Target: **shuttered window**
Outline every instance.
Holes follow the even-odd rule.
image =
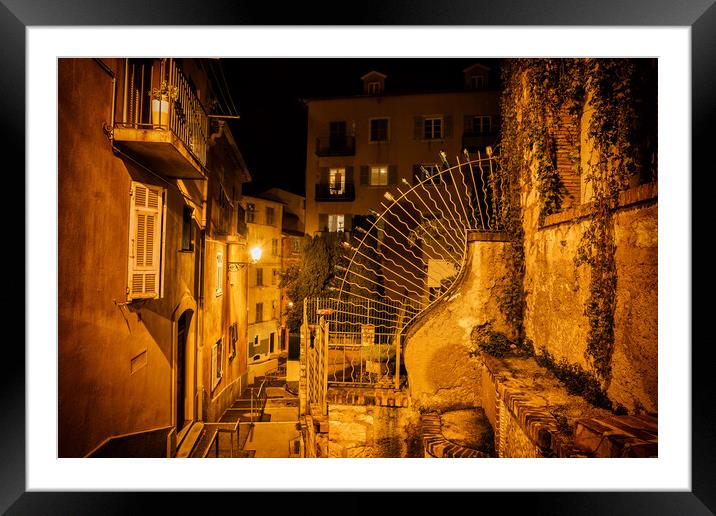
[[[221,296],[223,292],[223,252],[218,250],[216,257],[216,297]]]
[[[128,300],[159,298],[161,291],[162,224],[165,191],[162,188],[132,181],[131,188],[128,263]]]

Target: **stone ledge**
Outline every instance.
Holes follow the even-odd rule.
[[[381,388],[339,387],[329,387],[327,395],[327,400],[328,404],[348,405],[377,406],[399,408],[406,408],[410,407],[410,396],[406,391]]]
[[[440,415],[435,413],[421,415],[422,432],[424,449],[427,456],[437,458],[489,458],[489,455],[477,450],[460,445],[450,441],[443,436],[441,426]]]
[[[545,457],[656,457],[658,450],[658,421],[656,417],[647,415],[617,416],[612,414],[606,414],[595,417],[576,419],[573,436],[569,438],[559,432],[556,419],[536,397],[530,395],[531,389],[530,385],[513,377],[509,379],[499,359],[483,354],[482,361],[494,385],[497,399],[501,400],[508,412],[540,454]],[[501,430],[499,424],[495,430],[496,436]]]
[[[639,204],[644,204],[650,202],[656,202],[658,195],[657,183],[647,183],[629,189],[620,193],[619,196],[617,209],[622,209]],[[591,216],[594,211],[593,203],[589,202],[575,206],[558,213],[547,215],[540,229],[568,222],[574,221]]]

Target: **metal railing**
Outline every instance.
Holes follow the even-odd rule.
[[[423,313],[442,298],[462,275],[467,257],[467,235],[468,231],[497,232],[502,230],[507,216],[507,188],[491,149],[488,156],[478,153],[473,159],[466,150],[464,162],[457,158],[455,165],[450,165],[445,154],[441,152],[441,162],[430,171],[423,168],[422,179],[413,184],[403,179],[404,190],[398,187],[396,194],[386,192],[382,212],[372,210],[373,220],[365,227],[357,226],[344,244],[346,265],[337,265],[338,281],[332,298],[306,300],[304,308],[304,324],[311,335],[307,358],[309,396],[319,400],[322,394],[318,383],[322,366],[325,370],[326,385],[389,386],[400,388],[405,378],[400,378],[403,339],[408,327]]]
[[[346,156],[355,154],[355,136],[328,136],[316,138],[316,149],[315,151],[317,156]]]
[[[351,183],[346,183],[343,187],[339,189],[327,184],[315,184],[315,201],[351,201],[355,200],[355,186]]]
[[[413,315],[417,308],[410,305],[405,301],[381,300],[340,300],[332,298],[313,298],[306,300],[306,322],[313,335],[313,341],[309,341],[308,372],[313,384],[309,380],[309,392],[313,389],[313,396],[320,397],[321,393],[317,383],[320,379],[320,371],[324,371],[326,385],[345,385],[401,387],[400,362],[402,341],[401,334],[406,318]]]
[[[131,128],[172,131],[190,153],[205,167],[206,163],[207,144],[209,125],[207,115],[194,89],[173,58],[163,59],[126,59],[125,64],[123,87],[118,88],[118,107],[121,111],[121,116],[115,119],[115,126]]]
[[[467,231],[498,232],[503,230],[509,204],[505,201],[508,191],[503,175],[499,173],[498,160],[488,146],[488,155],[483,155],[479,152],[473,157],[465,150],[463,161],[458,156],[452,166],[445,153],[440,153],[441,163],[435,165],[430,172],[422,167],[422,179],[411,185],[406,179],[402,179],[403,189],[398,188],[396,193],[386,192],[381,207],[383,211],[371,210],[374,219],[368,228],[357,227],[354,233],[354,240],[345,246],[348,266],[339,266],[340,279],[335,289],[337,299],[346,303],[370,300],[390,305],[392,299],[400,299],[404,308],[401,332],[423,312],[442,297],[461,275],[467,256]],[[387,314],[388,321],[395,321],[394,316]]]

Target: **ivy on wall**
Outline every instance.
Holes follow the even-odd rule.
[[[560,211],[566,191],[556,165],[556,132],[566,129],[571,149],[570,157],[576,174],[584,174],[584,181],[591,186],[594,214],[587,224],[574,259],[576,268],[588,264],[591,273],[589,297],[583,311],[589,323],[585,354],[595,374],[605,388],[611,379],[611,358],[613,352],[617,278],[612,216],[617,204],[619,193],[628,187],[630,179],[636,175],[644,176],[643,163],[650,160],[640,155],[638,105],[644,97],[644,90],[638,91],[643,74],[631,59],[515,59],[506,61],[502,69],[503,90],[501,101],[501,169],[509,187],[506,228],[511,244],[505,254],[507,272],[497,299],[501,310],[522,342],[525,336],[523,324],[525,305],[524,279],[525,259],[522,205],[530,191],[536,192],[539,224],[548,215]],[[592,152],[582,167],[579,130],[583,114],[589,111],[589,121],[586,135],[592,146]],[[651,163],[657,152],[653,146]],[[572,122],[564,126],[565,117]]]

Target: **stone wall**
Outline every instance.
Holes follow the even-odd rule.
[[[646,184],[623,192],[620,197],[620,205],[613,218],[616,249],[615,258],[618,278],[615,317],[615,340],[612,361],[612,379],[608,389],[609,398],[630,410],[658,411],[657,390],[657,347],[658,259],[656,184]],[[591,204],[583,204],[546,218],[543,225],[537,224],[537,206],[528,195],[524,216],[525,238],[525,275],[526,309],[524,321],[526,336],[533,341],[536,349],[545,348],[558,360],[563,360],[590,369],[585,353],[589,326],[584,310],[589,294],[590,271],[588,266],[575,267],[574,258],[591,213]]]
[[[509,329],[496,304],[497,279],[505,272],[501,257],[505,244],[502,235],[479,234],[475,233],[468,244],[466,264],[463,269],[463,276],[457,280],[453,289],[446,296],[423,314],[420,319],[408,333],[405,342],[405,364],[408,376],[412,403],[424,411],[444,410],[456,407],[478,406],[482,405],[481,386],[481,364],[476,358],[471,333],[475,326],[490,323],[493,330],[508,333]]]
[[[363,457],[380,458],[419,457],[423,456],[420,427],[420,415],[409,406],[409,400],[406,393],[389,389],[341,388],[330,388],[329,393],[328,418],[328,456],[336,458],[358,458]]]

